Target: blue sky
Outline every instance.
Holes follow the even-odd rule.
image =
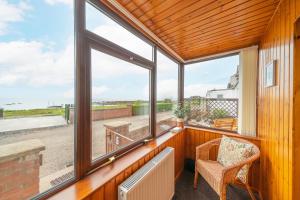
[[[74,53],[73,6],[72,0],[0,0],[0,107],[14,109],[40,107],[74,102]],[[124,100],[149,99],[149,71],[98,52],[93,51],[92,58],[93,84],[92,88],[94,100]],[[226,86],[230,76],[235,72],[239,57],[234,57],[208,63],[203,63],[193,66],[188,66],[186,73],[186,83],[187,93],[199,92],[207,87],[217,87]],[[151,46],[137,38],[120,26],[90,6],[87,6],[87,29],[151,60]],[[177,83],[177,65],[162,54],[158,54],[158,99],[171,98],[176,99]],[[22,102],[16,106],[9,106],[5,104]]]
[[[5,1],[12,5],[19,7],[20,3],[26,4],[27,8],[23,8],[23,19],[12,23],[9,23],[7,29],[8,29],[6,34],[1,35],[1,42],[17,40],[35,40],[47,43],[53,42],[52,48],[63,48],[66,44],[66,39],[72,35],[73,29],[73,6],[69,4],[58,1],[52,4],[47,2],[46,0],[29,0],[25,1],[13,0]]]
[[[65,98],[67,90],[73,90],[74,79],[73,44],[74,25],[73,20],[73,12],[72,1],[66,0],[4,0],[0,2],[0,52],[2,56],[0,58],[0,107],[8,107],[4,104],[17,102],[23,105],[15,106],[11,108],[43,107],[49,105],[58,104],[66,102],[73,103],[73,98]]]
[[[231,56],[218,59],[211,60],[188,65],[186,65],[185,70],[185,97],[196,96],[205,96],[207,90],[218,89],[224,89],[226,88],[231,76],[236,73],[237,67],[239,64],[239,55],[234,55],[236,56]]]

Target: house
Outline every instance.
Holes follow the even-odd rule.
[[[237,98],[238,100],[239,94],[238,86],[239,82],[239,75],[238,66],[237,69],[236,73],[231,76],[226,89],[214,89],[207,91],[206,96],[208,98]]]

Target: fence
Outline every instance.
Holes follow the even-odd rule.
[[[226,126],[226,129],[230,129],[227,127],[231,127],[231,129],[235,129],[236,123],[238,116],[238,99],[234,98],[210,98],[196,97],[192,97],[185,100],[185,105],[188,107],[189,111],[187,118],[187,123],[191,125],[203,126],[208,127],[217,128],[221,128],[215,125],[220,123],[219,122],[222,118],[222,123],[227,123],[224,127]],[[228,123],[233,123],[230,125],[232,126],[228,126]]]
[[[4,117],[4,109],[2,108],[0,108],[0,119],[3,119]]]

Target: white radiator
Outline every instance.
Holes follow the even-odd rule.
[[[173,198],[175,185],[174,174],[175,167],[174,164],[174,148],[168,147],[161,152],[148,162],[141,168],[132,175],[121,184],[119,185],[118,190],[118,200],[169,200]]]

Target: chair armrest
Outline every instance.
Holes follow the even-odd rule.
[[[249,167],[251,166],[253,162],[259,158],[260,154],[261,153],[256,153],[258,154],[255,154],[243,161],[237,163],[231,166],[225,167],[222,172],[223,178],[224,183],[228,183],[234,181],[235,177],[236,179],[237,174],[244,165],[249,165]]]
[[[212,147],[220,145],[221,139],[222,138],[219,138],[212,140],[205,143],[196,147],[196,156],[195,161],[197,161],[199,159],[204,160],[208,160],[209,158],[209,151]]]

